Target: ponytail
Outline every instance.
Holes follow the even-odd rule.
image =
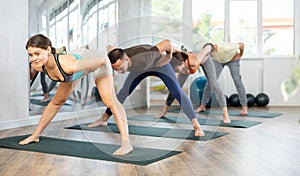
[[[51,52],[52,54],[56,54],[56,49],[55,48],[51,46]]]

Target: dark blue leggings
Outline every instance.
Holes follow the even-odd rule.
[[[174,72],[170,64],[164,65],[166,66],[152,68],[145,71],[140,72],[142,71],[137,72],[131,71],[128,75],[124,83],[124,84],[120,90],[117,95],[118,100],[123,104],[126,99],[133,91],[140,82],[145,78],[149,76],[156,76],[160,78],[164,83],[165,84],[172,95],[179,103],[183,111],[187,116],[190,120],[197,117],[195,113],[192,105],[190,101],[181,88]],[[105,112],[109,115],[110,115],[111,117],[112,113],[108,107]]]

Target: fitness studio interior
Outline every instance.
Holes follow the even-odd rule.
[[[0,50],[2,54],[0,100],[1,113],[0,124],[0,176],[30,176],[34,175],[45,176],[134,176],[183,176],[296,176],[300,175],[300,41],[300,0],[54,0],[35,0],[7,1],[1,0],[0,5],[1,32],[0,37],[2,44]],[[44,45],[32,38],[37,36],[43,36],[51,42]],[[114,64],[112,56],[113,51],[119,51],[118,59]],[[168,104],[169,90],[176,99]],[[173,61],[180,65],[173,68]],[[191,69],[197,65],[195,74]],[[88,62],[87,57],[91,58],[93,62]],[[119,47],[124,50],[112,50]],[[150,53],[149,57],[143,53]],[[75,79],[77,73],[81,75]]]

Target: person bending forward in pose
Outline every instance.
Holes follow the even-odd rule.
[[[223,113],[223,122],[226,123],[231,123],[230,116],[229,118],[228,110],[224,93],[223,92],[218,83],[216,74],[213,61],[212,60],[209,54],[215,49],[211,46],[213,45],[209,43],[204,45],[202,50],[198,52],[178,52],[174,53],[175,58],[173,59],[177,59],[183,63],[187,67],[189,71],[187,72],[191,73],[195,73],[200,65],[203,67],[203,70],[207,79],[211,86],[212,91],[216,94],[216,98],[222,109]],[[160,118],[164,117],[174,100],[174,99],[170,93],[167,98],[166,103],[160,114],[155,117]],[[184,83],[188,76],[186,69],[180,69],[178,79],[180,81],[180,85],[183,86]],[[201,106],[204,102],[207,103],[202,97],[201,102]],[[195,112],[199,112],[200,105],[195,111]],[[181,67],[177,64],[177,70]],[[173,66],[174,70],[176,67],[174,66]]]
[[[193,109],[191,102],[185,94],[181,89],[175,74],[169,62],[170,62],[174,48],[169,40],[164,40],[154,46],[146,44],[134,46],[126,49],[116,48],[110,51],[108,55],[112,65],[112,68],[120,73],[125,73],[126,71],[130,71],[122,87],[118,93],[117,97],[122,104],[127,97],[131,94],[137,85],[145,78],[149,76],[156,76],[160,78],[164,83],[167,87],[171,93],[178,101],[183,111],[192,122],[195,131],[194,136],[204,136],[205,134],[202,130],[200,124],[198,123],[197,116]],[[100,119],[89,125],[89,127],[95,127],[101,125],[107,125],[107,121],[112,114],[110,110],[111,109],[107,109]]]
[[[210,53],[213,59],[213,62],[217,78],[219,78],[220,75],[224,67],[226,66],[228,67],[238,93],[239,98],[242,108],[240,115],[247,115],[248,113],[248,108],[247,101],[246,92],[240,73],[240,59],[242,56],[244,52],[244,43],[240,42],[238,43],[231,43],[217,44],[213,44],[213,49]],[[211,95],[212,87],[212,83],[211,85],[209,81],[205,87],[203,93],[203,100],[200,107],[197,109],[200,111],[205,111],[206,109],[206,103],[208,102]]]
[[[86,49],[79,49],[69,52],[72,54],[64,55],[59,55],[55,54],[55,48],[53,48],[50,40],[43,35],[37,34],[29,39],[26,45],[26,49],[28,53],[33,68],[40,72],[46,72],[50,79],[60,82],[55,95],[49,103],[42,114],[41,118],[35,131],[27,138],[19,142],[20,145],[25,145],[34,142],[39,142],[39,137],[42,132],[55,116],[59,110],[71,94],[74,87],[84,75],[92,72],[95,79],[95,83],[102,98],[103,103],[112,110],[122,138],[122,146],[113,153],[115,155],[125,155],[131,152],[133,148],[129,140],[129,137],[126,112],[123,107],[116,97],[113,82],[113,77],[110,62],[106,54],[106,53],[93,49],[88,50]]]

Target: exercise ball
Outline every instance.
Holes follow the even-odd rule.
[[[254,105],[255,103],[255,96],[253,94],[249,93],[246,94],[247,100],[247,106],[250,107]]]
[[[263,93],[259,93],[255,98],[255,102],[257,106],[262,107],[266,106],[269,102],[269,98],[267,94]]]
[[[240,102],[239,99],[238,94],[232,94],[229,98],[229,104],[230,106],[234,106],[235,107],[240,106]]]
[[[193,105],[193,106],[198,107],[200,106],[203,92],[207,81],[205,76],[201,76],[197,78],[191,83],[190,88],[190,99]]]

